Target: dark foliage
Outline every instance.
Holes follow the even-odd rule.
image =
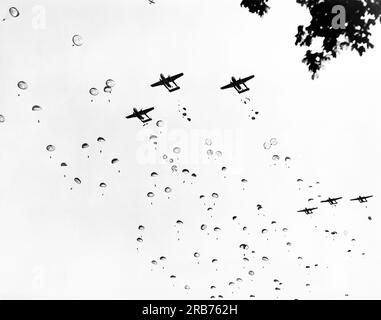
[[[381,0],[296,0],[301,6],[305,7],[309,10],[311,17],[310,25],[306,26],[300,25],[296,36],[296,45],[307,47],[312,47],[314,40],[321,38],[323,42],[321,49],[316,52],[308,49],[302,61],[306,64],[312,73],[312,77],[315,78],[318,72],[322,67],[325,62],[337,57],[338,53],[346,47],[358,52],[361,57],[368,49],[375,47],[370,40],[371,34],[370,29],[377,21],[381,22]],[[346,19],[345,28],[341,29],[333,29],[332,22],[336,14],[332,13],[332,8],[336,5],[342,5],[346,10]],[[267,5],[267,0],[246,0],[241,5],[249,8],[250,12],[257,13],[261,16],[270,8]],[[266,6],[264,11],[260,10]]]
[[[241,5],[241,7],[245,7],[248,8],[251,13],[255,13],[262,17],[270,8],[267,4],[268,0],[242,0]]]

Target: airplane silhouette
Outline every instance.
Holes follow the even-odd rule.
[[[307,215],[309,215],[313,214],[313,211],[319,209],[316,207],[314,208],[306,208],[302,210],[297,211],[297,212],[304,213]]]
[[[371,196],[367,196],[363,197],[364,196],[360,196],[357,198],[349,200],[352,201],[359,201],[360,203],[364,203],[368,202],[367,198],[368,199],[372,197],[374,196],[372,194]]]
[[[134,118],[138,118],[142,123],[146,123],[152,120],[148,115],[147,113],[148,113],[155,109],[152,107],[153,108],[148,108],[144,110],[143,109],[139,110],[138,110],[135,108],[133,108],[133,113],[130,115],[125,117],[128,119]]]
[[[231,82],[228,85],[221,87],[221,91],[222,90],[230,88],[233,88],[240,94],[249,90],[251,90],[247,87],[246,82],[254,78],[256,76],[252,75],[243,79],[239,78],[238,81],[234,76],[231,78]]]
[[[157,82],[151,85],[151,87],[155,87],[163,85],[166,87],[169,92],[172,92],[177,90],[181,88],[175,83],[175,79],[176,80],[184,75],[185,74],[181,73],[174,76],[171,76],[165,77],[164,74],[160,74],[160,81]]]
[[[339,198],[329,198],[326,200],[321,201],[321,203],[329,203],[330,205],[334,205],[334,206],[338,204],[338,202],[337,201],[342,199],[342,197],[337,197]]]

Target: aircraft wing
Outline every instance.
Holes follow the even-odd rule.
[[[159,86],[164,85],[164,81],[162,80],[159,81],[153,84],[151,84],[151,87],[155,87]]]
[[[301,210],[297,211],[297,212],[302,213],[304,213],[308,210],[305,209]]]
[[[176,80],[184,75],[185,74],[182,73],[175,75],[168,78],[169,81],[171,82]]]
[[[225,86],[221,87],[221,90],[228,89],[228,88],[232,88],[235,86],[231,83]]]
[[[330,201],[328,200],[323,200],[325,201],[321,201],[321,203],[326,203]],[[334,200],[333,198],[332,200]]]
[[[132,114],[128,116],[125,117],[128,119],[129,119],[137,117],[137,114],[135,113],[133,114]]]
[[[155,107],[151,107],[151,108],[146,109],[141,112],[141,114],[145,114],[150,112],[155,109],[153,108]]]
[[[241,82],[244,83],[254,78],[256,76],[253,75],[248,77],[247,77],[243,79],[241,79]]]

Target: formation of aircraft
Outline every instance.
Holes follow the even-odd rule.
[[[337,198],[329,198],[326,200],[321,201],[321,203],[329,203],[329,204],[334,206],[338,204],[338,200],[341,200],[342,198],[343,197],[339,197]]]
[[[327,199],[320,202],[323,203],[328,203],[333,206],[335,206],[338,204],[338,200],[341,200],[342,198],[343,197],[331,198],[330,197]],[[369,195],[371,196],[360,196],[356,198],[352,199],[349,200],[352,201],[359,201],[360,203],[364,203],[368,202],[368,199],[373,197],[373,195]],[[313,214],[313,211],[319,209],[316,207],[314,208],[306,208],[298,211],[296,212],[304,213],[308,215]]]
[[[362,197],[364,196],[360,196],[357,198],[349,200],[352,201],[359,201],[360,203],[364,203],[368,202],[367,198],[368,199],[373,197],[373,195],[370,196],[368,196]]]
[[[222,90],[230,88],[233,88],[240,94],[249,90],[251,90],[247,87],[246,82],[254,78],[256,76],[252,75],[242,79],[240,78],[237,80],[234,76],[231,78],[231,82],[228,85],[221,87],[221,91]]]
[[[175,81],[180,78],[184,75],[184,73],[180,73],[173,76],[164,76],[164,74],[160,74],[160,79],[158,82],[151,84],[151,88],[152,87],[164,86],[169,92],[172,92],[180,89],[180,88]],[[249,90],[246,84],[246,82],[254,78],[256,76],[252,75],[243,79],[239,78],[238,80],[233,76],[231,79],[231,83],[221,88],[222,90],[230,88],[235,88],[240,94]],[[151,108],[138,110],[135,108],[133,108],[133,113],[125,118],[127,119],[134,118],[138,118],[141,122],[146,123],[152,120],[147,114],[155,108]]]
[[[128,119],[134,118],[138,118],[144,124],[152,120],[153,119],[148,116],[148,113],[155,109],[153,107],[145,109],[137,110],[137,108],[133,108],[133,113],[130,115],[125,117]]]
[[[183,73],[179,73],[179,74],[173,76],[169,76],[165,77],[164,74],[160,74],[160,80],[157,82],[151,85],[151,87],[155,87],[164,85],[166,89],[170,92],[176,91],[177,90],[181,88],[176,84],[175,80],[176,80],[184,75]]]

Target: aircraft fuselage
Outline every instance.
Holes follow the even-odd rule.
[[[233,86],[239,90],[241,89],[241,86],[234,76],[233,75],[231,82],[232,80],[232,84],[235,85]]]
[[[167,81],[169,80],[167,79],[171,77],[165,77],[164,74],[160,74],[160,77],[164,84],[167,88],[171,88],[172,87],[170,81]]]

